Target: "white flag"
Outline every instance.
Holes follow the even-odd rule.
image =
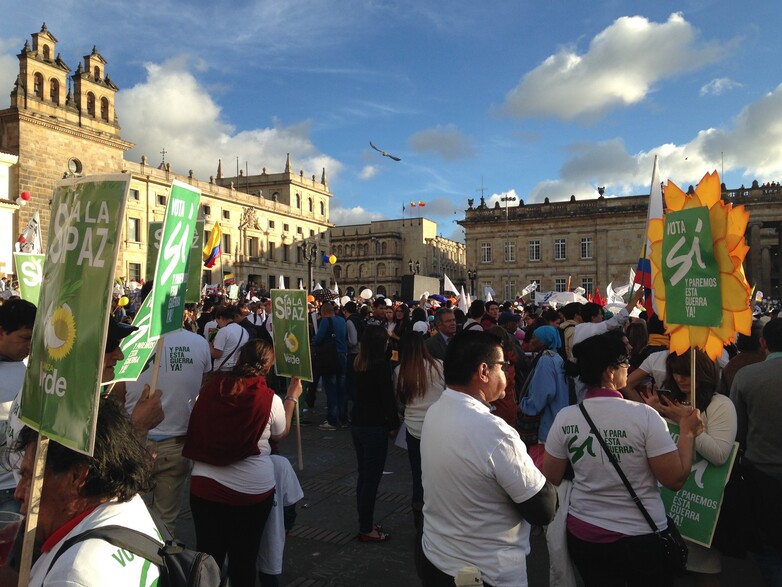
[[[534,281],[527,286],[523,289],[521,293],[521,297],[522,297],[536,291],[538,283]]]
[[[466,298],[464,287],[462,286],[459,297],[458,306],[463,312],[467,313],[469,307],[467,301],[467,296]]]
[[[285,289],[285,283],[284,276],[282,275],[279,276],[278,288],[281,289]]]
[[[38,254],[42,253],[41,247],[40,230],[40,216],[37,210],[21,233],[15,245],[16,252]]]
[[[451,292],[457,294],[460,292],[444,272],[443,277],[443,288],[444,292]]]
[[[493,296],[497,294],[496,293],[491,286],[485,286],[484,289],[484,301],[488,302],[493,300]]]

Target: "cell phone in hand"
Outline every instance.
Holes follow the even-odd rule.
[[[656,390],[659,397],[662,402],[663,397],[668,403],[680,403],[686,399],[686,395],[680,391],[676,391],[664,388],[657,388]]]

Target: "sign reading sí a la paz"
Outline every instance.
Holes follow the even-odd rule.
[[[738,443],[734,443],[727,461],[721,465],[713,465],[699,454],[695,454],[688,479],[680,490],[675,492],[661,486],[661,494],[666,512],[674,521],[681,534],[690,540],[707,547],[711,545],[722,502],[725,487],[737,454]],[[668,427],[674,441],[678,442],[679,426],[669,422]]]
[[[307,305],[305,290],[272,289],[271,293],[272,311],[272,331],[274,343],[276,373],[281,376],[294,376],[306,381],[313,381],[311,363]]]
[[[25,253],[14,253],[17,275],[19,279],[19,287],[21,298],[34,304],[38,305],[40,294],[40,290],[43,279],[43,266],[45,255],[41,254]]]
[[[200,201],[200,190],[182,182],[174,181],[172,187],[166,211],[156,266],[153,289],[151,294],[153,298],[152,315],[149,334],[150,338],[156,338],[163,334],[181,328],[184,311],[188,273],[188,260],[191,250]]]
[[[751,289],[745,278],[742,264],[749,249],[744,240],[749,214],[744,207],[722,202],[719,175],[715,172],[706,174],[692,193],[685,193],[669,180],[664,192],[666,211],[664,219],[650,219],[648,231],[654,293],[658,316],[665,322],[672,353],[683,354],[693,347],[701,348],[712,359],[719,357],[725,344],[734,341],[737,332],[750,334],[753,314],[749,306]],[[718,276],[707,258],[710,251],[718,270]],[[720,301],[718,309],[715,288],[719,290]]]
[[[126,173],[65,180],[57,186],[52,202],[47,251],[43,269],[43,278],[29,361],[21,399],[20,418],[26,424],[61,444],[82,453],[92,454],[114,273],[122,234],[122,224],[130,180]]]
[[[188,262],[188,275],[185,299],[186,303],[196,303],[200,301],[201,291],[201,256],[204,227],[204,219],[197,221],[193,236],[192,245]],[[163,222],[149,222],[148,227],[147,268],[145,274],[147,280],[153,280],[160,246],[160,242],[163,232]]]

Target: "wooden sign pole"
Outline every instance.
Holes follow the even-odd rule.
[[[24,537],[19,574],[18,587],[24,587],[29,584],[38,518],[40,507],[42,488],[49,443],[49,438],[39,434],[35,449],[35,459],[30,488],[30,494],[27,501],[28,506],[26,515]]]

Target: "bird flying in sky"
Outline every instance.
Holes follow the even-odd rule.
[[[400,161],[401,159],[390,154],[378,148],[370,141],[370,147],[377,151],[382,155],[391,159],[395,161]]]

